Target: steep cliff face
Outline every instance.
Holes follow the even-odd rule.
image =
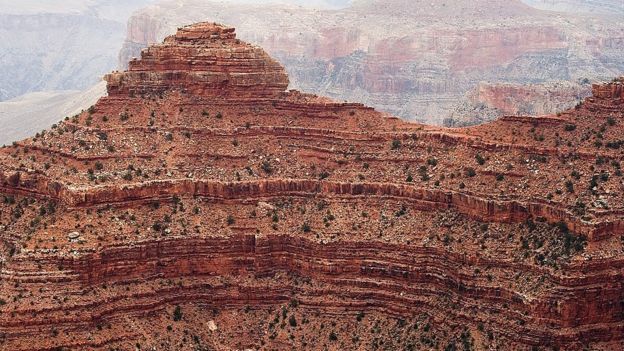
[[[537,116],[546,115],[554,111],[564,111],[574,107],[578,102],[591,95],[591,86],[587,85],[580,86],[573,83],[560,83],[536,85],[492,84],[482,83],[468,94],[472,112],[466,111],[462,113],[478,115],[492,109],[496,111],[495,115],[532,115]]]
[[[222,98],[271,97],[286,90],[288,86],[288,78],[282,66],[272,59],[260,48],[241,43],[236,37],[233,28],[224,28],[207,25],[180,29],[176,35],[166,38],[163,44],[146,49],[141,53],[141,59],[131,61],[127,72],[108,74],[106,78],[109,96],[131,95],[162,94],[174,87],[180,87],[182,92],[207,97],[211,95]]]
[[[624,72],[624,64],[621,43],[624,27],[617,17],[599,14],[585,16],[569,13],[554,14],[530,7],[519,1],[462,1],[442,2],[398,0],[394,1],[356,1],[350,8],[328,11],[281,6],[233,7],[216,2],[186,0],[171,2],[165,1],[141,11],[130,19],[128,36],[119,60],[122,65],[138,54],[140,49],[163,38],[174,31],[177,25],[208,19],[236,25],[242,28],[240,38],[262,46],[287,67],[291,80],[291,87],[343,100],[363,102],[386,112],[411,120],[439,124],[450,118],[457,124],[471,124],[483,122],[472,114],[465,115],[466,108],[471,102],[470,92],[484,82],[489,85],[543,86],[568,85],[572,89],[588,89],[588,81],[609,79]],[[509,97],[523,104],[510,109],[551,113],[562,111],[557,107],[576,104],[579,100],[549,105],[549,92],[538,88],[533,94],[535,103],[525,103],[522,98]],[[501,112],[493,109],[489,115],[497,118]]]
[[[31,138],[0,149],[0,327],[2,348],[13,350],[94,349],[379,349],[529,349],[536,347],[609,350],[624,347],[623,191],[621,166],[624,120],[624,79],[593,86],[593,95],[580,105],[557,116],[535,118],[511,116],[478,127],[453,129],[406,122],[362,105],[287,90],[286,70],[261,49],[237,39],[233,29],[208,22],[186,27],[145,51],[125,71],[108,74],[108,94],[89,110]]]

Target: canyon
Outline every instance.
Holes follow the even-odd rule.
[[[264,48],[286,67],[293,88],[341,100],[360,102],[404,119],[452,127],[480,124],[507,115],[540,115],[564,111],[591,94],[591,84],[621,75],[624,70],[623,51],[624,28],[621,19],[622,5],[619,0],[581,1],[566,0],[556,1],[469,1],[437,2],[397,0],[315,1],[288,0],[176,1],[133,0],[129,1],[65,1],[52,5],[44,0],[25,0],[20,2],[0,1],[0,49],[4,54],[0,59],[0,124],[8,126],[0,131],[0,145],[19,140],[51,125],[50,121],[73,115],[90,106],[96,93],[106,93],[99,82],[103,75],[118,65],[122,68],[146,46],[159,42],[181,25],[207,20],[233,24],[242,28],[241,38]],[[28,118],[27,129],[21,121]]]
[[[623,48],[624,26],[617,11],[619,1],[574,2],[526,1],[469,1],[359,0],[344,8],[327,10],[281,5],[258,5],[234,6],[228,3],[185,0],[181,1],[163,1],[136,12],[129,20],[127,37],[119,59],[122,67],[143,48],[174,32],[177,26],[207,20],[228,23],[241,28],[239,37],[262,47],[285,66],[291,79],[291,88],[310,92],[340,100],[362,102],[377,109],[405,119],[431,124],[451,126],[473,125],[497,118],[509,113],[535,115],[556,113],[573,107],[591,93],[591,82],[607,80],[624,72]],[[478,91],[484,85],[494,87],[489,93],[500,92],[500,96],[478,100]],[[532,90],[531,100],[504,94]]]
[[[0,150],[0,348],[14,350],[175,350],[250,349],[259,350],[324,349],[330,350],[421,349],[469,350],[514,349],[614,350],[624,347],[624,205],[621,163],[624,147],[624,77],[592,85],[591,95],[571,109],[542,117],[508,116],[474,127],[451,128],[406,121],[360,103],[342,102],[292,89],[287,70],[260,47],[241,41],[232,27],[206,22],[182,27],[129,62],[127,70],[106,74],[107,94],[87,110]],[[493,100],[488,88],[478,93]]]

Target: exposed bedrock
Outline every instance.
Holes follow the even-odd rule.
[[[460,306],[446,312],[470,323],[482,322],[495,323],[497,331],[520,343],[538,345],[560,345],[578,340],[601,341],[617,338],[624,329],[620,319],[624,306],[608,302],[623,299],[622,276],[597,261],[589,267],[569,267],[569,274],[588,273],[578,277],[568,276],[562,277],[529,267],[519,267],[510,262],[489,262],[476,256],[457,255],[441,249],[377,243],[359,243],[339,242],[320,245],[305,239],[282,235],[259,236],[244,235],[225,238],[170,240],[137,244],[130,247],[114,247],[76,259],[39,258],[46,267],[62,267],[56,279],[45,272],[27,274],[33,263],[16,261],[13,267],[21,269],[22,277],[7,276],[13,281],[32,284],[45,283],[51,288],[70,280],[83,289],[101,285],[124,284],[143,280],[211,276],[238,276],[273,277],[287,272],[316,282],[310,286],[282,286],[276,291],[240,286],[190,286],[171,289],[158,289],[150,293],[126,293],[101,300],[87,299],[71,307],[37,310],[37,318],[26,317],[31,313],[27,309],[2,326],[9,341],[24,328],[75,328],[82,324],[90,327],[105,320],[119,318],[125,314],[147,313],[152,309],[158,309],[162,303],[180,303],[202,300],[216,306],[242,306],[258,303],[265,305],[285,303],[294,296],[308,309],[340,308],[346,313],[363,309],[376,309],[392,315],[405,316],[425,310],[434,311],[440,307],[435,296],[443,294]],[[490,266],[507,272],[522,268],[529,275],[543,275],[554,287],[535,296],[528,296],[491,283],[483,276],[476,278],[471,270]],[[597,290],[592,287],[606,280],[613,282]],[[624,261],[612,262],[612,267],[621,269]],[[317,299],[326,294],[326,303]]]
[[[624,340],[624,221],[622,160],[624,147],[623,80],[594,85],[592,97],[560,114],[537,117],[507,116],[480,126],[453,129],[407,122],[368,107],[286,89],[289,81],[284,68],[261,49],[237,39],[233,28],[211,23],[191,25],[146,50],[125,71],[108,74],[108,95],[91,108],[25,140],[0,149],[0,348],[13,350],[130,349],[200,350],[205,349],[373,349],[382,341],[392,349],[452,349],[456,342],[480,350],[506,348],[522,350],[540,346],[601,350],[620,349]],[[401,88],[403,82],[386,82],[376,86],[381,90]],[[536,39],[558,39],[553,33],[536,31]],[[487,43],[521,40],[491,35]],[[396,327],[378,324],[391,319]]]

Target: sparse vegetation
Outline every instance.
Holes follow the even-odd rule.
[[[484,165],[486,161],[481,154],[477,153],[475,156],[475,158],[476,162],[480,165]]]
[[[181,308],[179,305],[176,305],[173,314],[173,319],[174,321],[178,321],[182,320],[183,316]]]
[[[476,176],[476,170],[474,168],[470,167],[466,167],[464,170],[465,176],[468,177],[472,177]]]
[[[391,145],[391,149],[393,150],[397,150],[401,148],[401,141],[397,139],[393,139]]]

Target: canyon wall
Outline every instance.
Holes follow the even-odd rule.
[[[124,37],[125,21],[135,9],[148,4],[149,0],[115,1],[93,1],[77,3],[60,3],[55,6],[49,6],[46,1],[36,1],[8,3],[0,9],[0,49],[3,53],[1,63],[3,68],[0,72],[0,101],[8,100],[27,93],[43,91],[84,90],[98,83],[103,75],[115,67],[116,61],[115,53],[121,46]],[[41,128],[50,126],[40,123]]]
[[[107,74],[107,95],[88,109],[26,139],[0,149],[0,348],[13,350],[152,349],[177,350],[236,349],[318,350],[374,349],[527,350],[544,347],[572,350],[612,350],[624,347],[624,240],[624,184],[621,166],[624,147],[624,77],[592,86],[592,96],[560,114],[537,117],[511,116],[470,128],[447,128],[408,122],[358,103],[338,102],[326,97],[289,90],[286,69],[262,49],[238,39],[235,29],[209,21],[181,28],[131,61],[128,70]]]
[[[574,105],[588,95],[591,81],[609,79],[624,72],[621,47],[616,45],[624,36],[622,24],[615,17],[598,14],[587,17],[562,12],[556,16],[527,6],[518,1],[460,1],[445,5],[422,1],[360,1],[345,9],[326,11],[284,6],[272,7],[232,7],[228,5],[187,0],[183,2],[163,2],[138,12],[129,21],[127,38],[119,60],[122,67],[145,46],[158,41],[174,31],[176,26],[199,20],[208,20],[242,26],[241,38],[261,46],[285,65],[290,75],[292,88],[313,92],[342,100],[359,101],[403,118],[427,123],[460,125],[480,123],[500,116],[508,111],[550,114]],[[499,99],[486,99],[475,104],[471,92],[484,85],[496,87],[500,84],[503,90],[509,85],[533,91],[531,99],[512,96],[502,106]],[[552,103],[553,96],[570,99],[559,103]]]

